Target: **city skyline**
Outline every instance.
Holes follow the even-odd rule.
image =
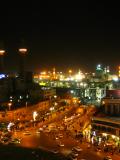
[[[20,8],[6,9],[6,13],[1,13],[0,17],[2,22],[0,33],[1,36],[0,39],[4,44],[6,52],[5,60],[6,70],[18,70],[18,50],[20,43],[21,39],[24,39],[27,50],[28,48],[27,63],[26,69],[36,71],[46,68],[51,68],[55,67],[62,70],[66,68],[72,68],[76,69],[79,68],[86,71],[94,71],[96,66],[98,63],[102,64],[106,66],[108,65],[112,68],[110,69],[116,71],[119,65],[120,39],[119,41],[120,32],[119,28],[120,24],[119,15],[119,9],[115,3],[108,3],[110,4],[99,2],[93,3],[85,2],[87,3],[82,2],[78,7],[75,3],[64,4],[64,6],[61,4],[55,6],[55,5],[47,3],[45,7],[36,8],[26,7]]]

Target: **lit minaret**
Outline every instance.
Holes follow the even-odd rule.
[[[56,70],[54,66],[53,71],[53,79],[56,79]]]
[[[20,77],[24,78],[25,68],[25,58],[27,54],[27,50],[24,46],[24,48],[19,48],[20,61],[20,65],[19,68],[20,66],[19,71]]]
[[[120,79],[120,65],[118,68],[118,75]]]
[[[0,46],[0,73],[4,73],[4,62],[5,50],[4,51],[3,47]]]

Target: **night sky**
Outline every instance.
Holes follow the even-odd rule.
[[[73,70],[80,69],[84,71],[94,71],[96,64],[100,63],[104,65],[110,65],[112,70],[117,70],[117,66],[120,64],[119,60],[120,54],[120,11],[119,6],[116,2],[107,3],[101,1],[97,2],[85,1],[81,3],[72,2],[66,3],[61,1],[61,3],[55,3],[45,1],[45,4],[34,5],[31,7],[27,6],[21,7],[7,7],[4,11],[0,11],[0,17],[1,21],[0,30],[0,39],[3,43],[6,51],[5,62],[6,70],[12,71],[16,71],[18,68],[18,58],[19,60],[17,48],[21,45],[21,41],[24,40],[24,44],[28,49],[28,53],[26,66],[27,70],[40,71],[46,68],[51,69],[55,66],[58,71],[63,70],[65,71],[70,68],[73,68]]]

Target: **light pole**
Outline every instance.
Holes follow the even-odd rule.
[[[28,104],[28,100],[29,96],[27,93],[26,98],[26,102],[25,103],[27,109]]]
[[[8,103],[9,111],[11,110],[12,103],[10,102]]]
[[[38,115],[38,114],[35,110],[33,113],[33,118],[34,128],[35,126],[36,119]]]
[[[71,77],[72,72],[71,68],[68,72],[69,72],[69,77]]]

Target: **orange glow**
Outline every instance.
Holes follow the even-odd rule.
[[[8,104],[9,110],[11,110],[12,103],[10,101]]]
[[[72,72],[72,70],[69,70],[70,75]]]
[[[46,71],[44,71],[40,73],[43,75],[46,75]]]
[[[118,71],[118,75],[120,78],[120,66],[117,68],[119,69]]]
[[[19,51],[20,53],[25,54],[27,51],[27,49],[25,48],[20,48]]]
[[[0,56],[4,56],[5,52],[5,50],[0,50]]]
[[[34,78],[39,78],[39,75],[34,75]]]

